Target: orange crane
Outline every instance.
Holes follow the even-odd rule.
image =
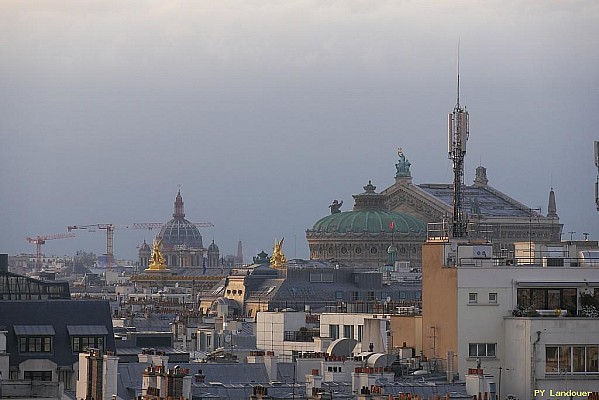
[[[93,232],[98,229],[106,230],[106,244],[107,252],[106,250],[107,264],[107,268],[110,270],[114,262],[113,241],[115,225],[113,224],[93,224],[89,225],[80,225],[68,226],[67,228],[69,232],[73,230],[80,229],[85,229],[89,232]]]
[[[35,267],[36,271],[40,271],[42,267],[41,256],[41,245],[46,244],[44,243],[48,240],[61,239],[66,238],[75,237],[75,235],[71,233],[66,234],[58,234],[39,236],[33,237],[27,237],[26,240],[30,243],[36,244],[36,263]]]

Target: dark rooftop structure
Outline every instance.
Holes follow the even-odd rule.
[[[107,301],[65,300],[10,300],[0,301],[0,318],[3,328],[1,334],[6,335],[6,349],[9,371],[7,375],[10,379],[26,379],[38,376],[39,380],[54,381],[62,381],[66,390],[74,388],[76,373],[72,368],[78,361],[78,353],[92,347],[112,353],[116,352],[110,309]],[[36,361],[35,371],[31,370],[31,359]],[[39,374],[39,365],[43,365],[43,373]]]
[[[5,300],[36,300],[59,299],[70,299],[69,283],[50,280],[40,280],[17,274],[8,271],[8,254],[0,254],[0,301]]]

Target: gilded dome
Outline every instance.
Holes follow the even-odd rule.
[[[170,250],[174,248],[174,246],[184,246],[196,249],[203,248],[202,237],[197,227],[191,222],[185,219],[185,216],[182,197],[179,190],[174,205],[173,219],[163,225],[158,237],[162,239],[162,245],[164,250]]]

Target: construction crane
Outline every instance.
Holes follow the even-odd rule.
[[[98,229],[106,230],[106,250],[107,264],[107,268],[110,269],[114,263],[113,241],[115,225],[113,224],[93,224],[89,225],[80,225],[68,226],[67,228],[69,232],[73,230],[80,229],[85,229],[89,232],[93,232]]]
[[[27,237],[26,240],[30,243],[36,244],[36,262],[35,267],[36,271],[40,271],[42,267],[41,254],[41,245],[45,244],[46,240],[51,240],[75,237],[75,235],[71,233],[66,234],[58,234],[39,236],[33,237]]]
[[[162,223],[133,223],[131,228],[138,229],[146,229],[150,230],[157,229],[163,228],[161,227],[166,224]],[[201,222],[197,223],[192,223],[197,227],[214,227],[214,224],[210,222]]]

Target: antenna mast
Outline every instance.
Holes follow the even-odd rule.
[[[452,233],[453,237],[458,238],[465,237],[467,233],[467,222],[463,210],[462,202],[464,181],[463,182],[464,168],[464,160],[466,152],[466,144],[469,134],[469,115],[465,108],[461,108],[459,99],[460,91],[459,56],[459,44],[458,47],[457,78],[457,101],[452,113],[448,114],[448,158],[452,160],[454,176],[453,185],[453,204],[452,227]]]

